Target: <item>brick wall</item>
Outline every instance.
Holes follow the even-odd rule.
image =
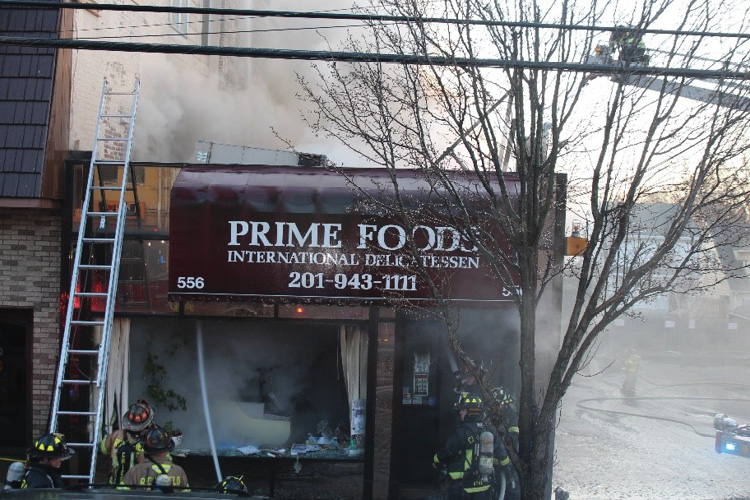
[[[60,321],[59,315],[60,283],[60,247],[61,233],[60,213],[52,211],[0,208],[0,307],[33,309],[32,370],[31,388],[32,394],[32,434],[38,435],[47,429],[50,404],[59,353]]]

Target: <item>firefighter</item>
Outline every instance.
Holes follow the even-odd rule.
[[[483,403],[481,397],[469,394],[462,394],[456,406],[461,421],[442,449],[435,454],[433,462],[433,468],[446,467],[450,481],[448,496],[449,500],[460,500],[464,499],[481,500],[489,500],[493,494],[494,474],[481,474],[479,464],[479,450],[480,434],[487,430],[482,421]],[[493,433],[493,462],[505,470],[510,467],[510,460],[500,438]]]
[[[519,428],[518,425],[518,414],[512,394],[501,385],[492,389],[492,394],[501,405],[503,414],[502,415],[503,421],[514,445],[514,449],[518,451]],[[457,391],[461,394],[481,397],[481,392],[476,381],[476,377],[469,372],[457,378],[460,385]]]
[[[136,465],[126,472],[121,482],[122,485],[129,486],[153,487],[157,477],[164,475],[170,477],[172,487],[183,489],[189,488],[188,479],[184,470],[178,465],[172,463],[172,459],[169,453],[174,447],[174,442],[168,432],[159,426],[152,426],[146,433],[143,442],[145,461]]]
[[[501,405],[502,418],[502,422],[505,426],[513,445],[514,450],[518,453],[519,447],[519,437],[518,414],[512,394],[501,385],[492,389],[492,393],[495,398]],[[515,469],[511,464],[505,469],[510,472],[506,478],[506,486],[504,500],[516,500],[521,498],[520,491],[520,484]]]
[[[477,396],[481,398],[481,390],[478,385],[476,378],[467,367],[461,372],[457,372],[455,376],[457,385],[455,391],[459,394]]]
[[[632,348],[628,353],[623,370],[625,370],[625,377],[622,388],[622,393],[628,397],[634,397],[636,393],[636,383],[639,369],[641,364],[641,359]]]
[[[518,413],[516,409],[513,396],[503,386],[499,386],[492,389],[492,393],[496,400],[501,404],[502,417],[502,422],[505,426],[508,432],[516,452],[518,452],[519,446],[519,440]],[[465,368],[464,373],[459,373],[456,377],[458,384],[456,391],[465,396],[476,396],[481,398],[481,391],[478,385],[476,377]],[[506,479],[505,500],[515,500],[520,499],[520,485],[517,474],[511,464],[506,469],[508,472]],[[501,422],[495,421],[494,424],[498,426]]]
[[[141,437],[153,423],[154,411],[145,400],[139,399],[136,403],[132,404],[124,415],[122,421],[122,428],[105,437],[100,444],[100,451],[111,459],[111,469],[109,477],[109,483],[115,485],[120,484],[126,472],[138,463],[143,462],[144,458],[143,446],[141,442]]]
[[[67,460],[76,453],[67,446],[64,435],[50,433],[39,437],[27,451],[28,457],[26,468],[20,487],[24,489],[49,488],[59,488],[63,486],[59,470],[63,461]]]
[[[621,34],[621,36],[616,40],[620,48],[619,56],[619,60],[623,62],[630,63],[635,62],[639,63],[646,62],[646,47],[641,37],[636,34],[632,31],[628,30]]]
[[[519,437],[518,416],[518,412],[515,405],[515,401],[513,395],[501,385],[492,389],[492,393],[496,400],[500,403],[502,410],[502,416],[503,422],[508,432],[516,452],[519,450]]]

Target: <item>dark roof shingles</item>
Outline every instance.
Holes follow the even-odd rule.
[[[41,180],[52,90],[55,49],[28,47],[1,46],[0,51],[0,197],[37,197],[41,195]],[[22,36],[36,38],[56,38],[59,10],[0,9],[0,34],[11,36]],[[51,4],[60,0],[50,0]]]
[[[7,132],[5,147],[15,149],[23,149],[23,144],[24,130],[23,126],[17,125],[8,125],[6,134]]]
[[[0,191],[0,196],[7,197],[12,196],[16,196],[18,184],[18,174],[13,172],[7,172],[3,174],[4,180],[3,189],[1,193]]]

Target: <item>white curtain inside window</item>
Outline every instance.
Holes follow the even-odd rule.
[[[342,325],[339,332],[342,363],[347,391],[350,415],[354,401],[366,399],[368,338],[366,329],[353,325]]]
[[[112,433],[114,423],[120,429],[122,416],[129,405],[128,382],[130,354],[129,342],[131,323],[130,318],[115,318],[111,334],[105,397],[103,413],[103,432],[107,434]],[[97,327],[96,337],[101,339],[101,327]]]

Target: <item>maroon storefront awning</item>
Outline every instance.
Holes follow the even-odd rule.
[[[202,166],[183,167],[172,189],[170,216],[169,292],[171,300],[200,300],[211,299],[360,304],[386,300],[431,300],[432,295],[417,272],[414,257],[407,251],[406,232],[398,214],[390,215],[386,207],[394,192],[388,172],[382,169],[349,169],[345,174],[316,167],[254,166]],[[463,301],[494,302],[511,300],[509,291],[488,276],[486,263],[466,240],[452,227],[431,218],[431,222],[419,222],[413,234],[422,266],[428,269],[444,296]],[[403,170],[398,173],[399,194],[411,207],[434,206],[438,197],[417,171]]]

